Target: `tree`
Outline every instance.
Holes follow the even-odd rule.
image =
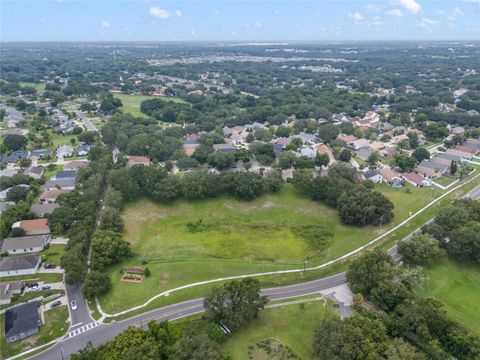
[[[31,166],[32,162],[31,160],[26,158],[22,158],[21,160],[20,158],[19,164],[20,168],[25,169]]]
[[[11,134],[13,135],[8,135],[4,137],[3,141],[4,145],[8,150],[13,151],[17,151],[22,149],[26,147],[27,142],[28,142],[26,137],[22,136],[23,135]]]
[[[352,154],[350,150],[346,149],[342,149],[340,153],[339,154],[339,160],[343,161],[344,162],[349,162],[352,157]]]
[[[252,200],[256,198],[262,194],[265,190],[265,186],[264,181],[261,175],[256,173],[250,172],[238,172],[235,177],[234,181],[235,185],[232,190],[232,194],[236,197],[243,200]]]
[[[411,345],[407,342],[400,338],[395,338],[388,346],[385,354],[387,360],[427,360],[427,357],[423,354],[418,352],[415,347]]]
[[[424,265],[430,263],[434,260],[439,258],[445,253],[440,247],[439,242],[429,234],[415,234],[410,240],[402,241],[398,244],[398,253],[402,256],[402,260],[407,264],[414,265]]]
[[[391,221],[394,215],[393,212],[394,205],[386,196],[379,192],[375,191],[370,191],[363,187],[356,186],[356,187],[340,196],[337,202],[337,206],[340,218],[343,223],[350,225],[356,225],[360,226],[385,224]]]
[[[454,160],[452,160],[450,166],[450,173],[452,176],[455,175],[458,169],[457,162]]]
[[[319,137],[325,142],[327,143],[331,143],[339,135],[340,131],[338,127],[332,124],[326,124],[321,126],[320,125],[318,132]]]
[[[385,252],[379,249],[375,249],[375,250],[367,252],[352,262],[346,274],[347,280],[353,292],[365,294],[370,294],[371,290],[379,286],[380,283],[387,280],[391,280],[396,273],[392,258]]]
[[[317,154],[315,158],[315,165],[320,167],[322,166],[327,167],[330,161],[329,155],[327,154]]]
[[[111,289],[111,280],[108,275],[108,274],[96,271],[92,271],[87,274],[85,278],[81,287],[82,294],[89,300],[93,300],[97,296],[106,292]]]
[[[108,266],[118,262],[130,256],[131,254],[130,243],[122,239],[122,234],[111,231],[103,230],[99,230],[94,235],[91,246],[92,247],[91,264],[92,269],[102,271]]]
[[[30,191],[29,187],[17,185],[17,186],[12,187],[8,192],[6,196],[6,200],[8,201],[17,202],[26,199]]]
[[[329,169],[328,173],[330,177],[337,177],[342,178],[349,181],[349,182],[353,183],[357,182],[358,178],[358,173],[356,169],[352,166],[350,164],[344,163],[333,163],[329,168]]]
[[[480,264],[480,223],[478,222],[472,221],[455,230],[450,234],[449,241],[446,246],[447,253],[452,257],[461,260],[473,261]]]
[[[415,149],[412,155],[419,163],[426,159],[428,159],[430,158],[430,154],[428,150],[426,148],[422,147],[419,147]]]
[[[121,232],[123,230],[124,226],[123,220],[119,209],[108,206],[105,206],[100,213],[100,230],[109,230],[117,232]]]
[[[235,159],[234,154],[221,151],[216,151],[218,152],[213,152],[208,155],[207,160],[208,164],[218,169],[219,170],[223,170],[230,167],[234,164]]]
[[[220,287],[216,287],[204,298],[204,304],[207,319],[218,324],[223,324],[233,332],[237,330],[243,323],[250,321],[256,318],[267,302],[267,298],[260,295],[260,283],[257,279],[247,278],[239,281],[235,280],[227,283]]]
[[[406,286],[401,283],[397,281],[391,280],[385,280],[380,283],[379,286],[375,287],[371,292],[372,299],[382,310],[387,311],[393,311],[396,307],[398,305],[404,302],[408,298],[410,297],[410,293]]]
[[[224,359],[217,343],[209,339],[207,335],[203,333],[198,333],[188,336],[184,336],[179,340],[175,346],[175,350],[171,358],[174,360],[220,360]]]
[[[399,168],[403,172],[409,172],[413,170],[417,163],[417,161],[415,157],[411,157],[403,153],[396,153],[393,159],[393,164]]]

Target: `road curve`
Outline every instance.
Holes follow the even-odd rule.
[[[156,309],[150,311],[112,324],[101,324],[77,335],[71,337],[67,336],[56,344],[43,352],[33,356],[29,359],[42,360],[63,360],[70,357],[71,354],[75,353],[84,348],[89,341],[98,346],[112,339],[129,326],[145,326],[149,321],[154,320],[161,321],[178,319],[198,313],[203,311],[203,298],[196,299],[174,304]],[[302,296],[312,295],[346,283],[346,273],[342,272],[331,276],[303,283],[290,285],[286,286],[262,289],[262,294],[266,296],[271,300],[279,300]],[[480,198],[480,185],[467,193],[464,197],[477,199]],[[397,245],[395,245],[387,251],[394,260],[398,260],[400,256],[397,251]],[[418,229],[406,238],[410,238]]]

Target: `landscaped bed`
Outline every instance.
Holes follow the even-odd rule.
[[[131,242],[135,257],[108,269],[113,282],[112,289],[100,298],[103,309],[112,314],[133,306],[139,305],[160,292],[187,284],[219,277],[303,267],[305,258],[309,267],[324,263],[355,249],[379,235],[428,203],[441,192],[437,189],[417,189],[409,186],[401,189],[393,189],[383,185],[378,186],[378,190],[388,195],[395,204],[395,218],[392,223],[381,227],[348,227],[340,224],[336,210],[301,196],[289,184],[280,193],[266,195],[251,202],[245,202],[226,197],[191,202],[181,201],[166,205],[143,200],[127,205],[123,216],[125,223],[125,239]],[[152,275],[135,284],[121,281],[123,267],[148,266]]]

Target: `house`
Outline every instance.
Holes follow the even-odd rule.
[[[280,155],[283,150],[284,146],[282,145],[283,144],[273,143],[273,149],[276,157],[279,157]]]
[[[52,204],[57,202],[58,197],[62,194],[69,192],[71,190],[67,190],[55,188],[51,190],[47,190],[42,193],[39,200],[41,205],[42,204]]]
[[[0,201],[2,201],[6,200],[8,194],[12,188],[13,187],[10,187],[4,190],[0,191]],[[25,188],[29,188],[29,185],[25,184],[18,184],[20,185],[15,185],[17,186]]]
[[[0,257],[0,277],[12,276],[19,275],[26,275],[35,274],[40,266],[41,262],[41,257],[38,255],[29,254],[31,255],[14,256]]]
[[[346,143],[346,147],[350,148],[354,150],[359,150],[357,149],[368,147],[370,143],[370,141],[366,139],[357,139],[359,140],[350,141]]]
[[[431,160],[423,160],[416,168],[416,172],[421,175],[425,177],[430,178],[432,179],[442,175],[448,171],[449,169],[449,165],[443,164],[438,163]]]
[[[59,171],[50,179],[53,180],[63,180],[72,179],[76,179],[77,173],[76,171]]]
[[[0,177],[11,177],[19,173],[20,171],[20,169],[16,168],[5,168],[7,169],[0,170]]]
[[[50,242],[51,238],[50,233],[45,235],[24,236],[20,237],[9,237],[4,239],[0,249],[2,253],[6,252],[12,255],[25,253],[38,252],[42,251]]]
[[[42,176],[44,172],[44,168],[41,166],[30,166],[25,172],[25,174],[31,177],[36,179],[40,179]]]
[[[5,211],[8,207],[8,206],[13,205],[15,205],[15,202],[10,201],[6,202],[8,201],[0,201],[0,216],[4,210]]]
[[[63,169],[65,171],[77,171],[81,168],[88,166],[89,162],[90,161],[84,160],[74,160],[64,164]]]
[[[373,153],[372,149],[368,147],[364,147],[357,150],[356,151],[356,156],[365,161],[367,161],[372,153]]]
[[[374,170],[368,170],[363,173],[363,177],[367,180],[371,181],[375,183],[379,183],[383,182],[383,178],[381,174],[378,171]]]
[[[300,148],[299,152],[302,156],[306,156],[310,158],[315,158],[316,156],[316,150],[311,147],[305,146],[304,146]]]
[[[26,235],[43,235],[50,234],[50,230],[47,219],[43,218],[44,219],[23,220],[16,222],[12,225],[12,228],[20,228],[24,230]]]
[[[214,144],[213,146],[213,150],[216,151],[221,151],[229,153],[235,153],[237,149],[231,144]]]
[[[14,151],[9,155],[6,157],[5,161],[8,163],[16,163],[21,160],[24,159],[28,159],[30,156],[30,152],[25,150],[17,150],[19,151]]]
[[[449,153],[441,153],[437,155],[436,158],[448,159],[451,163],[452,160],[458,162],[462,162],[462,158],[460,156]]]
[[[5,339],[8,344],[28,337],[37,333],[38,333],[41,322],[38,309],[39,305],[37,301],[32,301],[7,309],[5,315]]]
[[[409,141],[410,138],[405,134],[401,134],[396,136],[394,136],[391,140],[393,143],[397,144],[402,142]]]
[[[292,141],[292,138],[290,137],[279,137],[275,139],[275,142],[284,146],[288,146]]]
[[[315,149],[318,154],[330,154],[332,152],[330,146],[326,144],[318,144],[314,146]]]
[[[150,160],[148,156],[127,156],[128,162],[127,161],[127,166],[130,167],[136,165],[150,166]]]
[[[400,175],[394,171],[389,168],[384,167],[386,168],[379,169],[379,171],[378,171],[383,178],[384,181],[389,185],[393,187],[400,187],[402,186],[401,179]]]
[[[408,172],[410,173],[404,173],[400,176],[405,180],[416,187],[420,187],[429,186],[430,182],[428,180],[417,174],[412,172]]]
[[[74,190],[76,186],[76,181],[77,180],[69,178],[71,179],[50,180],[45,183],[45,189],[48,190],[60,189],[65,190]]]
[[[387,148],[380,150],[379,153],[384,157],[388,158],[393,157],[397,152],[398,154],[398,149],[395,147],[387,147]]]
[[[300,132],[296,137],[300,138],[302,140],[303,144],[315,144],[317,141],[317,135],[315,134],[311,134],[303,132]]]
[[[200,147],[200,143],[196,140],[188,140],[188,139],[184,141],[183,146],[183,150],[186,156],[192,156],[195,151]]]
[[[5,305],[10,303],[13,295],[21,294],[25,286],[23,280],[19,280],[15,281],[0,283],[0,305]]]
[[[474,149],[476,151],[475,155],[476,155],[480,154],[480,141],[476,141],[476,142],[472,139],[469,140],[462,145],[465,147],[466,147]]]
[[[31,153],[31,158],[34,159],[38,160],[39,159],[49,159],[52,155],[53,154],[52,150],[48,149],[36,149],[38,150],[33,150]]]
[[[472,154],[474,157],[478,152],[478,150],[477,149],[470,146],[464,146],[458,145],[453,148],[453,149],[459,151]]]
[[[353,135],[338,135],[336,139],[344,142],[347,143],[352,142],[358,139]]]
[[[80,156],[85,156],[89,154],[91,149],[94,147],[95,147],[95,145],[85,144],[86,145],[81,145],[77,147],[77,154]]]
[[[31,207],[31,211],[35,213],[38,217],[43,217],[52,213],[55,209],[59,207],[60,205],[56,203],[43,203],[39,204],[33,204]]]
[[[72,146],[68,145],[62,145],[58,147],[56,154],[57,158],[59,158],[72,157],[74,154],[74,149]]]
[[[453,149],[449,149],[445,152],[448,154],[455,155],[459,157],[463,160],[465,160],[470,161],[473,157],[473,156],[470,152],[466,152],[461,150]]]

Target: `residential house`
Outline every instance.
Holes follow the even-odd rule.
[[[30,156],[30,152],[25,150],[17,150],[19,151],[14,151],[9,155],[6,157],[5,161],[8,163],[16,163],[21,160],[24,159],[28,159]]]
[[[40,179],[42,176],[44,172],[44,168],[41,166],[32,166],[27,169],[26,168],[25,174],[31,177],[36,179]]]
[[[430,159],[433,163],[444,166],[448,166],[448,168],[451,164],[452,160],[446,159],[447,158],[442,158],[438,156],[434,156],[434,157]]]
[[[311,147],[307,146],[303,146],[299,149],[299,153],[303,156],[306,156],[310,158],[315,158],[316,156],[316,150]]]
[[[462,157],[459,156],[454,154],[448,153],[441,153],[437,155],[436,154],[436,158],[447,159],[451,162],[452,160],[456,162],[462,162]]]
[[[69,178],[69,179],[52,180],[48,180],[45,184],[44,186],[46,191],[51,190],[59,189],[64,190],[74,190],[76,186],[76,179]]]
[[[58,158],[72,157],[74,154],[74,149],[72,146],[68,145],[62,145],[60,146],[59,146],[56,152],[57,159]]]
[[[89,162],[88,160],[74,160],[64,164],[63,169],[65,171],[77,171],[81,168],[88,166]]]
[[[10,191],[13,188],[11,187],[8,188],[4,190],[0,191],[0,201],[3,201],[7,199],[7,196]],[[20,185],[15,185],[17,186],[25,188],[29,188],[29,185],[25,184],[18,184]]]
[[[380,155],[381,155],[386,158],[388,158],[392,157],[396,154],[398,153],[398,149],[395,147],[387,147],[379,151]]]
[[[80,156],[84,156],[88,155],[93,147],[95,147],[95,145],[87,144],[83,145],[81,145],[77,147],[77,154]]]
[[[285,147],[289,145],[292,141],[292,138],[290,137],[277,137],[274,141],[278,144],[280,144],[284,146]]]
[[[38,309],[39,305],[38,301],[32,301],[12,307],[6,310],[5,317],[5,323],[4,327],[5,335],[5,339],[8,344],[28,337],[37,333],[41,325],[41,321]]]
[[[76,179],[77,176],[77,172],[75,171],[59,171],[50,179],[53,180],[61,180],[72,179]]]
[[[480,155],[480,141],[476,140],[475,142],[474,139],[469,139],[462,145],[465,147],[471,148],[475,150],[476,151],[474,155],[476,155],[474,156]]]
[[[356,150],[356,156],[365,161],[367,161],[372,153],[373,153],[372,149],[369,147],[364,147]]]
[[[441,164],[437,162],[435,162],[431,160],[424,160],[419,164],[417,165],[416,170],[417,173],[425,177],[432,179],[442,175],[448,171],[449,169],[449,165]]]
[[[0,257],[0,277],[14,276],[19,275],[26,275],[35,274],[40,266],[41,262],[41,257],[38,255],[28,254],[30,255]]]
[[[459,151],[467,153],[469,153],[474,156],[477,155],[478,151],[478,150],[470,146],[471,147],[467,146],[458,145],[453,148],[453,149]]]
[[[311,134],[303,132],[300,132],[296,137],[300,138],[302,140],[303,144],[314,144],[316,143],[318,139],[316,134]]]
[[[31,211],[35,213],[38,217],[43,217],[52,213],[55,209],[59,207],[60,205],[56,203],[43,203],[39,204],[33,204],[31,207]]]
[[[45,159],[49,159],[52,155],[53,153],[51,149],[39,149],[35,150],[32,150],[31,154],[31,158],[32,160]]]
[[[346,143],[346,147],[350,148],[354,150],[358,150],[358,149],[367,147],[370,145],[370,141],[366,139],[357,139],[359,140],[350,141]]]
[[[188,140],[188,139],[184,141],[183,146],[183,150],[186,156],[192,156],[196,150],[200,147],[200,143],[196,140]]]
[[[368,170],[363,173],[363,177],[367,180],[371,181],[375,183],[379,183],[383,182],[383,178],[381,174],[378,171],[374,170]]]
[[[468,161],[472,160],[473,156],[471,152],[462,151],[462,150],[453,149],[449,149],[445,152],[448,154],[450,154],[455,155],[459,157],[463,160],[467,160]]]
[[[235,153],[237,149],[231,144],[214,144],[213,146],[213,150],[216,151],[221,151],[229,153]]]
[[[150,158],[147,156],[127,156],[128,161],[127,163],[127,167],[130,167],[136,165],[150,166]]]
[[[44,218],[40,219],[28,220],[23,220],[16,222],[12,225],[12,228],[20,228],[24,230],[26,236],[33,235],[45,235],[50,234],[50,229],[48,224],[48,220]]]
[[[11,205],[15,205],[15,202],[10,201],[6,202],[8,201],[0,201],[0,215]]]
[[[398,187],[402,186],[402,184],[401,175],[389,168],[385,167],[386,168],[379,169],[379,172],[383,178],[384,181],[389,185],[393,187]]]
[[[430,182],[428,180],[417,174],[412,172],[408,172],[410,173],[404,173],[400,176],[405,180],[416,187],[420,187],[429,186]]]
[[[353,135],[341,135],[341,134],[337,136],[337,140],[343,141],[343,142],[347,143],[352,142],[358,139]]]
[[[20,171],[20,169],[16,168],[5,168],[7,169],[0,170],[0,177],[11,177],[19,173]]]
[[[280,155],[283,150],[284,146],[282,145],[283,144],[273,143],[273,149],[276,157],[279,157]]]
[[[3,305],[10,304],[12,296],[14,295],[21,294],[25,286],[23,280],[19,280],[15,281],[12,281],[8,282],[0,283],[0,305]]]
[[[1,246],[1,253],[7,253],[12,255],[25,253],[40,252],[50,243],[51,237],[49,233],[44,235],[25,236],[19,237],[9,237],[4,239]]]

